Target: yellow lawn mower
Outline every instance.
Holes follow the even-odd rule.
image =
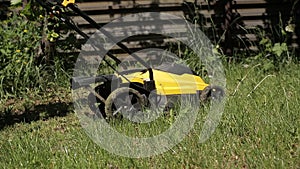
[[[155,67],[152,67],[123,44],[114,40],[114,37],[104,30],[101,30],[104,35],[111,39],[124,51],[130,55],[145,68],[138,68],[120,71],[115,71],[115,74],[103,75],[99,75],[95,77],[86,77],[84,76],[72,78],[72,89],[87,88],[90,92],[87,100],[89,101],[89,106],[93,112],[100,112],[103,117],[111,117],[121,112],[133,112],[142,111],[142,109],[152,104],[156,105],[163,104],[172,107],[172,102],[169,101],[171,97],[185,95],[195,95],[203,102],[211,98],[219,98],[223,97],[224,93],[223,89],[217,86],[211,86],[203,81],[204,80],[191,71],[187,66],[176,63],[165,63]],[[52,2],[37,0],[42,6],[81,35],[87,40],[90,39],[88,35],[79,29],[69,17],[65,10],[61,10],[62,8],[66,8],[70,9],[86,20],[95,28],[99,29],[102,27],[78,8],[73,0],[68,0]],[[106,54],[118,64],[122,62],[109,51]],[[90,86],[95,83],[100,84],[94,88]],[[116,69],[109,64],[108,64],[114,71]]]

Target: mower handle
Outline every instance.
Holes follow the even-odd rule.
[[[112,78],[113,80],[113,75],[99,75],[101,76],[91,77],[72,77],[71,81],[72,85],[73,90],[74,89],[77,89],[83,87],[89,86],[90,84],[104,82],[111,81]]]
[[[99,29],[101,28],[101,26],[97,24],[94,20],[78,8],[75,4],[75,0],[58,0],[57,4],[63,7],[67,7],[74,11],[74,12],[78,14],[91,24],[93,26],[100,31],[115,43],[124,51],[130,55],[144,66],[146,67],[149,72],[149,77],[150,79],[153,83],[152,89],[155,89],[153,73],[153,71],[149,64],[146,63],[143,59],[138,56],[123,44],[122,43],[117,41],[110,33],[103,29]],[[42,0],[36,0],[39,4],[49,11],[50,11],[57,17],[62,21],[66,23],[68,26],[72,28],[87,40],[89,39],[89,36],[78,28],[75,24],[71,22],[72,20],[67,16],[65,16],[67,18],[61,17],[64,15],[60,14],[64,12],[58,9],[58,13],[53,7],[58,6],[50,2],[46,3],[41,1],[44,1]],[[108,50],[107,55],[117,62],[117,64],[121,63],[121,61],[116,57],[109,51]],[[51,3],[52,7],[50,5]],[[115,70],[113,67],[112,68]]]

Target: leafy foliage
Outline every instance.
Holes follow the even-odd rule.
[[[6,95],[15,94],[25,90],[32,87],[37,86],[41,81],[40,77],[40,73],[41,67],[35,64],[35,53],[37,50],[41,36],[39,27],[38,22],[33,22],[26,19],[24,15],[18,15],[14,14],[12,17],[5,21],[1,21],[0,32],[0,53],[1,51],[0,60],[0,84],[0,92],[1,96]]]

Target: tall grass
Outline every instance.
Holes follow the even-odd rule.
[[[45,168],[299,168],[299,137],[300,115],[299,111],[300,95],[299,82],[299,65],[291,64],[284,70],[276,72],[272,71],[266,72],[261,69],[261,65],[254,64],[247,67],[240,64],[234,65],[226,65],[227,87],[228,101],[220,123],[215,132],[210,139],[202,144],[199,143],[199,136],[203,123],[203,119],[206,113],[205,108],[199,110],[198,118],[193,130],[187,135],[183,141],[165,153],[157,156],[139,159],[134,159],[117,156],[106,151],[94,143],[85,133],[75,115],[71,113],[64,117],[57,117],[44,121],[39,121],[28,123],[19,123],[0,131],[0,166],[7,168],[32,167]],[[126,131],[129,135],[141,136],[139,132],[143,132],[143,127],[136,130],[134,124],[129,125],[120,121],[113,126],[120,132]],[[170,116],[165,116],[155,123],[161,127],[169,125],[168,121]],[[147,135],[152,133],[143,133]]]
[[[0,21],[0,101],[0,115],[2,111],[9,111],[13,109],[17,109],[18,106],[10,104],[10,102],[20,103],[24,103],[24,105],[19,104],[19,106],[29,108],[35,100],[41,100],[41,97],[45,97],[45,93],[49,94],[53,94],[62,90],[63,87],[66,92],[68,91],[70,74],[70,66],[66,65],[66,63],[70,63],[66,59],[59,55],[54,57],[51,62],[43,63],[45,56],[38,51],[42,49],[42,37],[43,29],[39,18],[35,21],[29,20],[22,12],[19,14],[14,13],[6,20]]]
[[[215,132],[208,141],[200,144],[199,137],[207,111],[206,105],[200,108],[194,128],[188,134],[183,141],[165,153],[148,158],[132,159],[111,154],[96,144],[87,136],[75,114],[69,109],[59,103],[70,101],[68,86],[70,73],[61,57],[57,56],[50,65],[44,65],[36,64],[35,60],[37,47],[41,38],[39,27],[36,22],[23,22],[24,18],[15,16],[9,20],[1,22],[0,33],[1,65],[0,74],[0,93],[1,103],[3,98],[24,98],[25,106],[17,113],[10,116],[10,107],[5,115],[1,115],[2,111],[0,105],[0,120],[1,124],[0,137],[0,167],[5,168],[299,168],[299,138],[300,114],[299,110],[300,98],[299,80],[300,74],[299,65],[285,60],[280,69],[267,68],[269,63],[274,67],[273,60],[291,55],[282,44],[276,45],[268,41],[261,44],[259,56],[234,64],[227,64],[225,70],[227,81],[227,89],[228,101],[220,123]],[[140,125],[117,119],[111,123],[115,130],[125,133],[130,136],[139,137],[152,136],[167,129],[176,119],[176,112],[170,110],[169,114],[160,117],[153,123]],[[184,58],[189,66],[198,73],[205,75],[197,58]],[[34,96],[27,95],[34,90],[38,93]],[[111,73],[106,69],[101,69],[101,73]],[[24,116],[24,114],[34,114],[31,118]],[[187,57],[193,55],[192,53],[185,53]],[[16,106],[18,101],[14,101],[12,106]],[[58,86],[63,87],[60,94]],[[265,58],[271,54],[272,58]]]
[[[1,98],[6,95],[10,96],[13,95],[18,95],[20,92],[35,86],[43,80],[40,77],[40,66],[35,64],[35,52],[37,49],[41,38],[38,27],[37,28],[37,23],[28,21],[24,16],[13,15],[9,20],[1,21],[0,32],[1,35],[0,40],[1,55],[0,56],[0,84],[0,92]]]

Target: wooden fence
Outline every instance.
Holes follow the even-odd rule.
[[[163,12],[183,17],[192,22],[197,23],[202,30],[211,40],[215,44],[219,44],[222,48],[224,52],[230,55],[241,50],[249,51],[253,50],[257,50],[258,44],[261,38],[269,38],[275,42],[281,42],[286,41],[290,47],[298,48],[300,41],[300,4],[295,5],[286,0],[238,0],[234,1],[230,0],[109,0],[85,0],[84,2],[78,3],[78,7],[91,17],[98,23],[103,25],[125,15],[142,12]],[[150,47],[164,47],[164,35],[149,35],[137,36],[128,38],[123,42],[134,51],[145,48],[145,43]],[[79,16],[73,15],[73,19],[84,32],[91,34],[97,31]],[[286,27],[293,28],[294,24],[296,27],[292,32],[286,31]],[[113,53],[122,53],[123,50],[115,49]]]
[[[79,8],[81,9],[94,19],[98,24],[104,24],[125,15],[142,12],[163,12],[185,17],[187,20],[198,23],[200,27],[214,43],[218,43],[228,55],[241,50],[256,50],[260,39],[268,37],[277,42],[284,42],[287,35],[287,41],[291,47],[298,47],[300,34],[299,29],[300,16],[299,5],[293,7],[292,3],[279,0],[258,0],[214,1],[209,3],[205,0],[124,0],[98,1],[90,0],[82,3],[78,3]],[[141,48],[140,42],[144,40],[161,41],[162,36],[154,35],[135,38],[127,39],[127,45],[136,50]],[[80,17],[74,16],[74,20],[78,23],[79,27],[85,30],[85,32],[92,33],[96,30],[84,21]],[[292,32],[285,31],[287,26],[293,27],[293,24],[296,24],[296,29]]]

